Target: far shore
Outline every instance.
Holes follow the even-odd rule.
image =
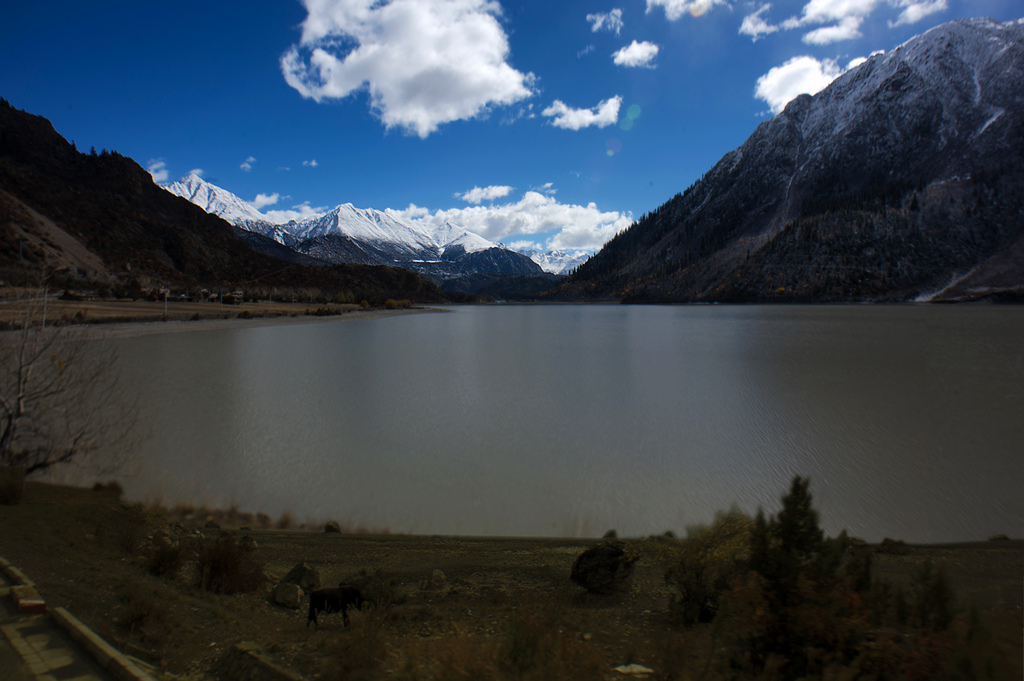
[[[88,339],[135,337],[158,334],[343,321],[368,320],[400,315],[444,311],[438,308],[415,307],[390,309],[382,308],[363,309],[360,305],[329,303],[298,303],[269,301],[251,302],[232,305],[204,302],[131,301],[123,300],[94,301],[50,300],[47,304],[47,318],[53,322],[64,325],[72,325]],[[24,303],[17,301],[0,301],[0,323],[9,324],[16,323],[24,313]]]

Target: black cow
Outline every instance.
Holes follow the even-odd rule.
[[[358,587],[342,584],[337,588],[332,588],[316,590],[310,594],[310,602],[307,625],[311,622],[318,628],[317,614],[322,611],[327,614],[341,612],[345,627],[349,624],[347,610],[349,606],[355,606],[360,612],[365,601]]]

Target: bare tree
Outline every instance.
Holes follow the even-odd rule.
[[[119,467],[128,455],[137,412],[133,402],[126,399],[121,372],[112,349],[101,342],[88,340],[82,330],[73,326],[48,324],[45,317],[46,293],[41,292],[26,299],[18,329],[0,334],[0,465],[23,467],[26,475],[46,471],[60,465],[75,464],[91,468],[100,473],[108,473]],[[102,460],[92,457],[102,453]]]

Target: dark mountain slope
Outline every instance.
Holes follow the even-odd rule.
[[[1019,297],[1024,291],[1024,272],[1004,266],[1014,258],[1004,255],[1024,234],[1024,88],[1024,25],[971,19],[940,26],[885,55],[876,55],[813,97],[801,95],[770,121],[763,122],[740,148],[725,155],[702,179],[616,237],[557,288],[557,297],[572,299],[619,297],[628,301],[831,301]]]
[[[116,279],[147,278],[157,285],[191,286],[286,287],[310,289],[323,293],[345,291],[361,298],[401,297],[427,301],[443,300],[443,295],[435,285],[408,271],[395,268],[360,266],[311,267],[282,261],[258,252],[236,237],[233,226],[155,185],[150,175],[135,162],[114,152],[83,154],[61,137],[46,119],[20,111],[0,99],[0,189],[49,218],[100,258]],[[79,272],[79,276],[92,277],[92,272]],[[20,263],[7,261],[8,269]]]

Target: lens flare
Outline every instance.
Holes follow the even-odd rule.
[[[606,144],[607,155],[611,157],[618,153],[622,151],[622,143],[620,139],[614,138],[610,138]]]
[[[641,107],[636,104],[632,104],[627,110],[626,114],[628,119],[632,120],[636,120],[641,115],[642,111]]]
[[[689,13],[696,19],[706,13],[710,8],[711,4],[711,0],[696,0],[690,4]]]

